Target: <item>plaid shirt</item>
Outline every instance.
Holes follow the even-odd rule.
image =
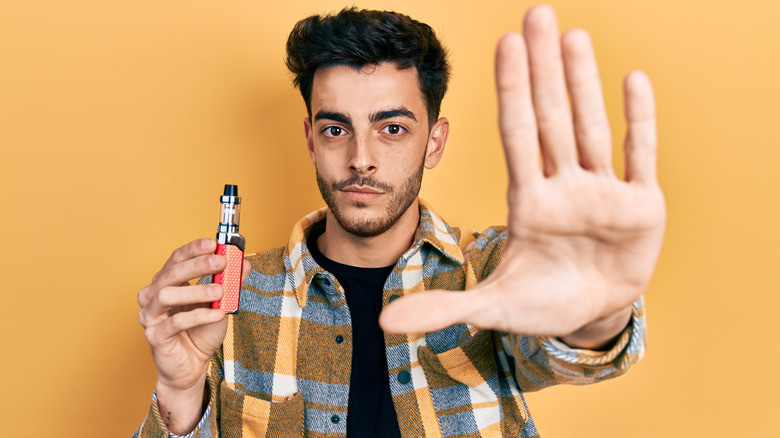
[[[253,268],[243,288],[238,312],[230,316],[227,334],[221,349],[213,357],[208,375],[212,400],[197,428],[189,437],[345,437],[347,421],[361,421],[347,417],[352,351],[351,319],[343,290],[333,275],[316,264],[305,243],[312,225],[325,219],[325,208],[307,215],[294,227],[288,246],[248,256]],[[641,298],[634,306],[633,320],[610,351],[600,352],[572,349],[552,338],[523,336],[479,329],[461,324],[428,334],[385,334],[385,345],[391,392],[402,437],[438,437],[459,436],[482,437],[533,437],[538,435],[521,393],[561,383],[584,384],[619,376],[644,354],[644,312]],[[467,290],[489,275],[501,260],[507,236],[504,227],[489,228],[482,233],[450,227],[421,202],[421,220],[412,247],[400,258],[385,284],[382,301],[383,307],[395,298],[429,289]],[[142,437],[169,437],[154,399],[146,419],[135,435]]]

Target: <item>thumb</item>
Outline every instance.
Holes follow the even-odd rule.
[[[436,331],[465,321],[468,316],[474,312],[474,303],[469,300],[470,292],[455,292],[439,290],[435,290],[415,294],[393,301],[380,314],[379,322],[382,329],[388,333],[420,333]]]
[[[252,269],[251,263],[246,259],[243,259],[242,270],[242,284],[246,282],[248,276]]]

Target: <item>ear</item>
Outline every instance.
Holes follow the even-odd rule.
[[[306,117],[303,121],[304,125],[304,134],[305,132],[307,150],[310,156],[312,163],[316,166],[315,154],[314,153],[313,134],[313,130],[311,124],[310,118]]]
[[[438,164],[443,154],[448,136],[449,130],[449,121],[443,117],[437,120],[433,126],[429,135],[424,164],[427,169],[432,169]]]

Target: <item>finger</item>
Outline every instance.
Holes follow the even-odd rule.
[[[151,346],[161,345],[181,332],[197,327],[215,323],[221,321],[227,315],[220,309],[198,308],[187,312],[182,312],[175,315],[156,324],[146,327],[145,335]]]
[[[431,291],[411,295],[395,301],[390,304],[381,312],[379,322],[384,331],[390,333],[415,333],[430,332],[442,329],[463,321],[466,316],[472,313],[473,304],[464,298],[467,293],[461,292]]]
[[[221,299],[224,293],[223,285],[219,284],[203,284],[198,285],[175,287],[168,287],[161,289],[156,300],[154,300],[152,305],[156,305],[166,310],[175,307],[202,304],[206,304]]]
[[[221,299],[224,293],[223,285],[217,284],[204,284],[199,285],[167,287],[160,290],[155,298],[151,300],[139,313],[139,319],[143,327],[156,323],[162,316],[170,314],[171,309],[182,306],[192,306],[203,305]]]
[[[524,31],[529,53],[529,62],[533,99],[544,161],[544,170],[546,175],[554,174],[564,167],[572,167],[576,165],[576,147],[566,89],[556,17],[553,9],[545,4],[532,8],[527,14],[524,23]]]
[[[539,160],[538,134],[531,95],[527,59],[527,52],[523,37],[517,33],[508,33],[500,40],[496,52],[496,81],[499,109],[499,125],[507,163],[511,185],[521,184],[542,176]]]
[[[194,240],[185,245],[174,250],[165,265],[174,264],[199,256],[207,254],[213,254],[216,249],[216,239],[205,238]]]
[[[243,260],[242,271],[242,284],[247,281],[248,276],[252,269],[251,263],[247,260],[245,259]]]
[[[227,259],[221,255],[208,254],[182,260],[178,262],[165,266],[159,274],[155,284],[158,288],[175,285],[182,285],[194,279],[200,278],[206,275],[218,273],[224,270],[227,264]]]
[[[581,164],[585,169],[601,172],[612,173],[611,150],[611,135],[602,93],[601,83],[594,52],[590,38],[586,32],[580,29],[574,29],[564,35],[561,42],[566,80],[572,103],[575,135]]]
[[[143,288],[138,292],[137,297],[137,301],[140,307],[144,307],[148,304],[152,297],[153,293],[151,289],[151,284]]]
[[[220,261],[221,255],[214,258],[202,258],[205,254],[213,255],[215,248],[215,239],[197,239],[173,251],[161,270],[155,273],[150,284],[141,289],[137,295],[137,300],[140,307],[145,307],[161,287],[172,285],[187,285],[189,281],[207,274],[219,272],[223,262]],[[194,257],[200,258],[195,265],[181,265],[182,262],[190,261]],[[202,267],[204,262],[207,266],[208,271],[204,272],[197,267]],[[187,267],[197,269],[195,272],[189,272]],[[211,271],[212,267],[219,270]]]
[[[644,184],[657,184],[656,170],[657,156],[657,139],[654,95],[649,78],[642,71],[633,71],[627,76],[624,83],[625,115],[628,127],[625,142],[625,180],[631,182],[638,182]]]

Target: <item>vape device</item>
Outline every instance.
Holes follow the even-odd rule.
[[[225,185],[223,194],[220,198],[221,205],[220,210],[220,221],[217,234],[217,248],[215,254],[226,256],[227,265],[224,271],[213,276],[213,283],[222,284],[224,291],[222,299],[211,303],[211,308],[220,308],[226,313],[234,313],[238,308],[240,295],[243,258],[245,246],[245,238],[239,234],[239,227],[241,199],[238,195],[238,189],[236,185]]]

